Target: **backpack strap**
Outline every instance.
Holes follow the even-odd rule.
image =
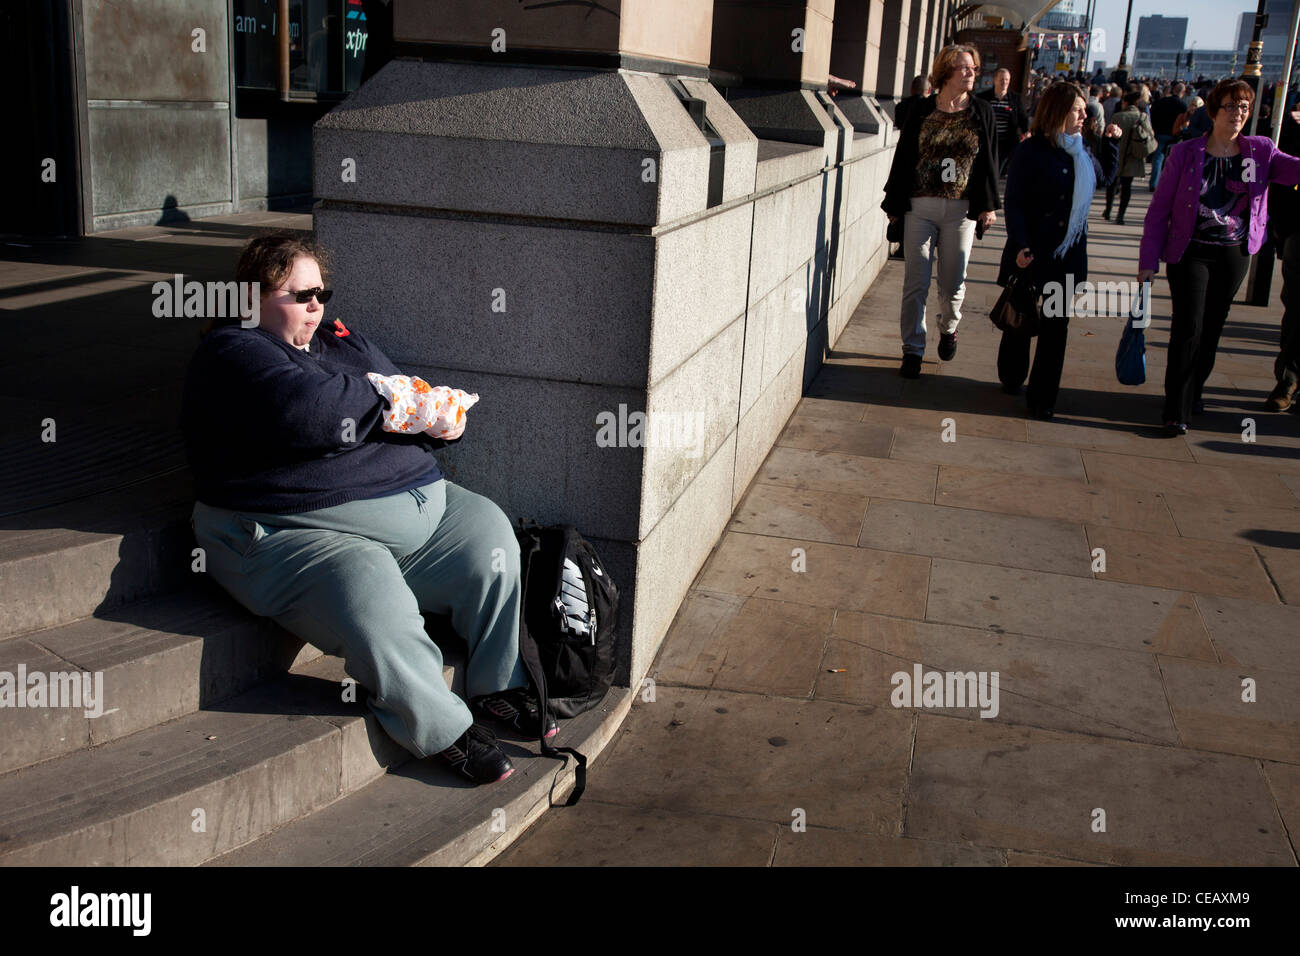
[[[540,731],[544,735],[548,706],[548,699],[545,676],[537,645],[527,628],[525,617],[527,586],[531,561],[540,548],[534,535],[526,534],[521,537],[521,582],[524,592],[520,607],[519,648],[521,659],[537,691],[539,703]],[[567,762],[566,754],[572,755],[576,760],[574,788],[564,806],[574,806],[585,792],[587,757],[572,747],[553,747],[539,734],[540,751],[543,756]]]

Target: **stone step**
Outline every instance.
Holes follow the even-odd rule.
[[[358,688],[356,703],[342,701],[343,661],[337,657],[322,657],[224,703],[109,743],[0,776],[0,864],[58,866],[123,865],[196,865],[255,840],[303,816],[326,807],[409,759],[410,755],[387,736],[364,704],[365,694]]]
[[[574,760],[570,757],[565,764],[539,755],[537,742],[502,738],[502,743],[517,771],[499,784],[477,787],[458,781],[435,761],[412,761],[388,772],[353,794],[209,862],[209,866],[456,866],[485,864],[503,850],[549,808],[562,805],[574,783]],[[594,761],[610,742],[630,709],[634,694],[630,688],[613,687],[600,707],[561,723],[555,744],[574,747]]]
[[[178,470],[129,486],[51,507],[0,517],[0,638],[70,622],[143,598],[179,588],[196,575],[191,571],[193,538],[188,522],[193,500],[188,471]]]
[[[77,678],[74,696],[53,695],[54,679],[49,679],[45,707],[0,707],[0,773],[122,738],[213,705],[262,682],[320,657],[320,651],[283,630],[271,620],[253,616],[208,582],[194,582],[181,591],[136,602],[59,626],[25,633],[0,641],[0,671],[14,676],[16,684],[23,675],[79,672],[93,676]],[[83,681],[100,688],[89,709],[81,695]]]

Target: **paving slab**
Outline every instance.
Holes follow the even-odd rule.
[[[1026,421],[1016,418],[1008,418],[1003,415],[970,413],[966,411],[919,408],[899,405],[867,402],[863,406],[862,422],[912,427],[921,430],[932,430],[937,433],[945,427],[945,418],[953,421],[953,433],[959,438],[967,436],[993,438],[1022,442],[1026,440]]]
[[[935,483],[939,468],[934,464],[898,461],[776,445],[755,477],[754,482],[862,497],[892,498],[930,502],[934,500]]]
[[[998,849],[960,844],[941,843],[902,837],[811,827],[802,832],[796,832],[787,827],[779,831],[772,866],[827,866],[848,867],[869,866],[982,867],[1006,865],[1006,853]]]
[[[1300,506],[1300,475],[1290,474],[1279,475],[1281,480],[1292,492],[1295,497],[1297,506]]]
[[[784,602],[692,590],[670,631],[674,642],[666,644],[650,672],[657,682],[792,697],[811,697],[835,614],[834,610]]]
[[[1214,500],[1192,495],[1166,494],[1165,498],[1180,535],[1184,537],[1294,550],[1300,553],[1300,509],[1283,507],[1267,507],[1233,501]]]
[[[1300,552],[1289,548],[1285,549],[1258,546],[1254,549],[1264,564],[1267,572],[1283,602],[1292,605],[1300,605]]]
[[[903,811],[903,793],[912,741],[912,716],[894,708],[809,701],[670,686],[658,688],[656,703],[636,702],[601,769],[602,801],[641,808],[721,814],[790,826],[796,810],[803,810],[805,824],[899,835]]]
[[[865,406],[862,402],[828,398],[802,397],[796,407],[794,413],[803,416],[828,418],[851,421],[862,421]]]
[[[1253,759],[1023,727],[921,714],[918,719],[916,745],[909,785],[905,835],[922,839],[993,846],[1105,863],[1135,866],[1261,865],[1291,866],[1296,863],[1265,779]]]
[[[1282,764],[1270,761],[1262,761],[1262,768],[1283,824],[1286,828],[1292,843],[1293,852],[1300,852],[1300,768],[1292,764]]]
[[[1083,451],[1083,460],[1091,484],[1133,488],[1145,491],[1180,494],[1212,500],[1232,500],[1257,504],[1267,507],[1295,507],[1296,499],[1287,485],[1270,469],[1256,470],[1161,460],[1100,452]]]
[[[1110,580],[1244,598],[1263,603],[1277,603],[1279,599],[1258,556],[1252,547],[1125,530],[1111,527],[1088,527],[1088,538],[1091,548],[1105,550],[1105,573],[1098,572],[1098,577]]]
[[[777,445],[878,458],[888,458],[893,438],[893,427],[888,425],[870,424],[800,415],[796,413],[787,424],[778,439]]]
[[[1271,759],[1300,765],[1300,675],[1282,672],[1167,658],[1161,658],[1161,667],[1170,708],[1183,745],[1190,748]]]
[[[613,805],[585,799],[575,807],[557,808],[492,862],[491,866],[617,866],[682,867],[715,866],[767,866],[771,861],[778,828],[777,824],[710,814],[674,812]]]
[[[961,465],[982,470],[1014,474],[1043,475],[1081,480],[1085,478],[1079,451],[1071,448],[1042,446],[999,439],[957,436],[956,441],[943,441],[940,426],[936,423],[935,429],[927,431],[901,426],[896,429],[894,444],[890,457],[901,460],[933,462],[943,465]]]
[[[1086,576],[1090,574],[1089,548],[1082,525],[1071,522],[909,502],[873,499],[867,509],[857,543],[863,547],[920,554],[1012,567],[1019,567]]]
[[[924,612],[930,560],[923,556],[898,554],[857,547],[825,544],[804,539],[778,538],[727,531],[697,579],[696,586],[702,589],[784,600],[802,604],[853,610],[872,609],[879,613],[920,619]]]
[[[925,711],[976,720],[990,721],[1168,744],[1178,743],[1155,656],[1146,651],[1132,651],[1055,639],[996,633],[951,625],[930,624],[841,611],[837,615],[817,679],[816,699],[892,706],[896,674],[914,675],[917,663],[926,671],[999,674],[996,712],[967,698],[965,707],[924,707]]]
[[[971,626],[989,630],[1057,638],[1131,650],[1144,650],[1203,660],[1216,660],[1209,636],[1188,594],[1178,591],[1064,575],[997,567],[934,558],[925,620]]]
[[[1099,486],[1071,479],[1024,475],[1009,479],[1005,474],[951,465],[940,466],[935,501],[938,505],[1044,518],[1056,518],[1078,523],[1127,528],[1148,532],[1174,534],[1178,530],[1160,494],[1128,488]]]
[[[1224,663],[1234,666],[1275,670],[1291,674],[1300,674],[1300,607],[1275,604],[1263,604],[1247,600],[1213,595],[1197,595],[1195,601],[1218,658]]]
[[[782,537],[797,538],[848,545],[857,543],[869,499],[865,497],[762,483],[752,484],[739,504],[728,526],[729,530]]]
[[[1066,445],[1078,448],[1170,460],[1192,461],[1192,455],[1185,442],[1169,440],[1154,428],[1146,429],[1135,429],[1132,424],[1120,423],[1107,427],[1081,421],[1077,422],[1059,420],[1047,421],[1030,420],[1027,424],[1028,441],[1048,445]]]

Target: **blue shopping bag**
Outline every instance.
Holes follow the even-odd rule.
[[[1116,352],[1115,367],[1118,380],[1121,384],[1128,386],[1139,386],[1146,382],[1145,343],[1144,328],[1150,323],[1146,321],[1149,284],[1144,283],[1142,291],[1132,308]]]

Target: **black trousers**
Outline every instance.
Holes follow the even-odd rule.
[[[1116,177],[1106,189],[1106,200],[1105,213],[1108,217],[1112,208],[1117,187],[1120,192],[1120,203],[1118,213],[1118,218],[1122,219],[1129,205],[1134,177]]]
[[[1218,246],[1192,241],[1180,261],[1167,265],[1167,274],[1171,292],[1172,318],[1165,384],[1164,421],[1189,423],[1193,403],[1201,399],[1203,386],[1213,370],[1218,344],[1233,299],[1247,273],[1250,258],[1244,243],[1230,246]]]
[[[1279,355],[1275,361],[1274,373],[1277,383],[1292,386],[1300,384],[1300,231],[1289,236],[1283,246],[1281,299],[1284,310],[1281,322]]]
[[[1068,316],[1043,319],[1031,373],[1029,355],[1031,337],[1020,332],[1003,331],[997,358],[999,378],[1003,384],[1012,387],[1019,387],[1029,373],[1029,383],[1026,393],[1026,403],[1032,409],[1054,410],[1059,388],[1068,337]]]

